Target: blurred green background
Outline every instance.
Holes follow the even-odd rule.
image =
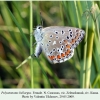
[[[0,1],[0,88],[100,88],[100,32],[99,34],[100,28],[99,29],[100,20],[100,2],[98,1],[36,1],[32,2],[26,1]],[[35,47],[34,45],[32,48],[32,44],[35,43],[35,39],[32,35],[32,28],[34,28],[38,25],[41,24],[40,15],[40,11],[42,17],[43,23],[43,27],[52,26],[56,25],[57,26],[68,26],[77,27],[82,29],[85,30],[86,34],[84,39],[80,44],[75,50],[73,58],[63,63],[59,64],[50,64],[44,56],[42,53],[39,58],[34,58],[25,61],[27,62],[18,69],[15,68],[18,66],[33,53],[34,53]]]

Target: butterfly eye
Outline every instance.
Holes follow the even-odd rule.
[[[38,29],[41,29],[42,27],[43,26],[39,26]]]

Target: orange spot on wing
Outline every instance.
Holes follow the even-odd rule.
[[[69,55],[71,52],[69,48],[65,53],[65,55]]]
[[[72,39],[71,44],[74,44],[76,40],[77,39]]]
[[[65,44],[68,44],[68,41],[66,40],[64,40]]]
[[[71,44],[72,44],[76,43],[74,42],[77,41],[80,36],[80,34],[76,34],[78,35],[73,39],[72,38]]]
[[[65,57],[65,54],[63,53],[61,53],[61,57]]]
[[[68,43],[66,46],[66,48],[70,48],[71,47]]]
[[[57,59],[61,59],[61,56],[59,55],[57,55]]]
[[[77,40],[80,36],[80,34],[78,34],[75,39]]]
[[[54,60],[55,56],[48,56],[50,60]]]
[[[77,32],[79,32],[78,28],[76,31]]]

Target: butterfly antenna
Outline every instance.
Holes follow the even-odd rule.
[[[43,25],[43,20],[41,15],[41,11],[40,14],[40,18],[42,27]]]

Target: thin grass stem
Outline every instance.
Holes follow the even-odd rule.
[[[32,24],[33,20],[32,7],[32,1],[30,1],[30,55],[34,54],[33,53],[32,44],[33,39],[31,35],[33,30],[32,31],[33,27],[33,22]],[[34,88],[34,72],[33,59],[31,59],[30,62],[31,75],[31,88]]]

